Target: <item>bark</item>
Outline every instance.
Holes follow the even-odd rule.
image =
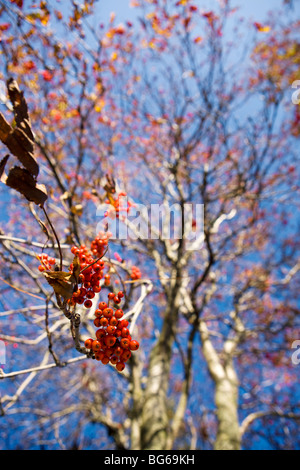
[[[237,405],[238,393],[237,384],[227,377],[217,382],[216,381],[215,402],[217,410],[218,426],[217,435],[214,448],[216,450],[240,450],[240,435],[238,418]]]
[[[174,306],[175,295],[169,304],[165,315],[164,322],[158,341],[152,350],[150,356],[147,382],[143,397],[143,401],[141,413],[141,448],[147,450],[163,450],[167,449],[167,441],[169,430],[169,419],[167,394],[169,381],[170,365],[172,354],[172,347],[175,335],[175,327],[178,315],[178,312]]]
[[[232,358],[228,357],[224,365],[220,360],[219,356],[210,339],[208,330],[204,321],[201,321],[199,330],[202,342],[203,353],[207,363],[209,372],[215,383],[215,401],[217,412],[218,426],[216,439],[214,447],[215,450],[240,450],[241,441],[238,417],[238,380],[234,368]],[[228,354],[232,352],[235,344],[231,341],[226,344]]]

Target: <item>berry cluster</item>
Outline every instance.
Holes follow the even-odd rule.
[[[110,232],[99,232],[99,233],[91,243],[91,251],[93,255],[97,258],[99,258],[103,256],[108,245],[109,240],[112,235]]]
[[[78,277],[78,290],[74,292],[72,297],[69,302],[71,305],[82,304],[87,308],[91,308],[92,304],[92,300],[95,296],[95,294],[100,292],[101,290],[100,282],[103,277],[103,271],[105,267],[105,263],[101,260],[95,261],[91,254],[85,245],[78,247],[74,246],[70,249],[73,255],[78,257],[80,265],[80,273]],[[70,266],[70,271],[73,271],[73,262]]]
[[[130,209],[134,204],[127,200],[121,199],[123,198],[127,198],[127,193],[125,192],[120,192],[114,199],[111,194],[109,198],[110,199],[105,200],[105,203],[111,205],[113,209],[112,211],[108,211],[106,212],[106,216],[110,215],[110,216],[114,214],[115,217],[118,218],[120,217],[120,212],[124,212],[129,213]],[[127,205],[125,205],[125,202],[127,202]]]
[[[42,255],[37,256],[41,263],[38,268],[40,272],[49,271],[47,270],[52,270],[54,265],[56,264],[56,260],[54,258],[50,257],[46,254],[42,254]]]
[[[109,306],[111,300],[118,305],[125,294],[121,291],[116,295],[111,292],[108,295],[108,303],[103,301],[99,303],[98,307],[95,311],[95,316],[94,325],[98,328],[96,331],[96,339],[89,338],[85,342],[85,348],[93,351],[96,360],[100,361],[104,364],[110,363],[115,365],[118,371],[124,370],[125,364],[131,356],[131,353],[139,348],[139,343],[131,338],[128,327],[129,323],[128,320],[122,318],[124,314],[122,309]]]
[[[131,278],[132,280],[136,280],[140,279],[142,275],[140,269],[138,267],[134,266],[132,266],[131,271]]]

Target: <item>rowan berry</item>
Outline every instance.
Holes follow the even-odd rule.
[[[98,317],[96,317],[93,322],[96,327],[99,328],[101,325],[102,327],[101,323],[101,319]]]
[[[99,340],[105,336],[105,331],[102,329],[98,329],[96,332],[96,338]]]
[[[126,328],[129,324],[128,320],[124,319],[120,321],[119,320],[118,327],[120,329],[121,329],[125,327]]]
[[[122,318],[122,317],[124,313],[122,309],[119,309],[115,310],[114,316],[118,319]]]
[[[109,324],[113,326],[117,326],[118,324],[118,319],[114,316],[113,315],[110,319]]]
[[[107,328],[107,333],[110,335],[114,334],[116,330],[116,326],[108,325]]]
[[[107,308],[103,310],[103,315],[108,318],[111,318],[113,315],[113,309],[109,308]]]
[[[104,354],[101,350],[99,353],[98,351],[95,355],[95,359],[99,361],[103,361],[102,360],[104,356]]]
[[[91,338],[88,339],[84,341],[86,342],[84,344],[87,349],[91,349],[92,347],[93,339]]]
[[[114,351],[115,355],[120,356],[124,351],[124,349],[119,346],[116,346]]]
[[[131,340],[129,343],[129,349],[132,351],[134,351],[138,349],[139,347],[139,342],[135,340]]]
[[[101,348],[101,343],[97,340],[93,340],[92,345],[93,352],[94,351],[99,351]]]
[[[116,342],[116,337],[112,335],[107,335],[106,337],[105,335],[104,341],[107,346],[110,347],[114,346],[114,345]]]
[[[131,356],[131,351],[127,349],[128,350],[126,350],[122,353],[120,357],[120,361],[124,362],[128,361]]]
[[[129,332],[128,328],[124,327],[123,327],[121,331],[121,336],[123,337],[127,337],[129,336]]]
[[[120,342],[120,344],[121,348],[126,349],[130,348],[129,347],[129,344],[130,342],[128,338],[124,337],[123,337]]]
[[[102,301],[103,302],[100,302],[98,306],[99,308],[99,309],[103,310],[108,307],[106,302]]]
[[[93,299],[95,297],[95,293],[92,291],[88,291],[86,295],[87,298],[89,299]]]
[[[84,301],[84,306],[87,308],[91,308],[92,306],[92,301],[89,299],[88,299]]]
[[[121,372],[122,371],[123,371],[125,367],[125,363],[123,362],[118,362],[116,365],[116,369]]]
[[[111,364],[116,364],[119,360],[119,359],[116,355],[112,355],[114,356],[110,357],[110,360]]]
[[[110,357],[112,356],[114,352],[113,348],[108,347],[106,348],[105,349],[105,356],[106,354],[109,358]]]
[[[103,317],[101,317],[100,320],[100,324],[102,327],[106,327],[108,324],[109,323],[107,318]]]

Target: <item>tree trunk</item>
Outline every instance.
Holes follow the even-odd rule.
[[[238,419],[238,381],[232,358],[232,352],[236,344],[235,340],[228,340],[225,344],[224,349],[227,355],[225,364],[222,363],[219,356],[210,339],[208,328],[205,322],[201,321],[199,326],[199,330],[202,342],[203,350],[203,354],[206,360],[209,372],[215,384],[215,402],[217,410],[218,427],[216,439],[214,447],[215,450],[240,450],[241,440]]]
[[[216,382],[215,401],[217,409],[218,426],[217,435],[214,448],[217,450],[240,450],[240,437],[238,417],[237,407],[238,391],[236,381],[233,382],[227,377]]]
[[[144,400],[142,412],[141,441],[141,448],[147,450],[162,450],[166,449],[167,438],[168,434],[169,422],[167,404],[167,391],[169,375],[170,363],[167,353],[159,342],[152,351],[149,367],[149,373],[147,381],[147,385],[144,396]]]
[[[143,402],[141,414],[141,448],[147,450],[163,450],[167,449],[167,441],[169,430],[169,419],[167,393],[169,383],[170,365],[172,354],[172,347],[175,335],[175,327],[178,315],[178,311],[174,306],[175,295],[168,306],[159,338],[150,355],[147,382],[143,397]]]

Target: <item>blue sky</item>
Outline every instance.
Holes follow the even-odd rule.
[[[273,10],[281,7],[283,3],[283,0],[236,0],[232,2],[232,6],[238,6],[242,16],[244,16],[255,21],[260,21],[268,17],[268,13]],[[137,14],[137,8],[130,8],[130,0],[112,0],[108,1],[104,0],[100,0],[98,6],[98,10],[103,16],[103,22],[105,22],[109,17],[111,11],[116,12],[116,20],[123,21],[134,18]],[[218,3],[217,0],[194,0],[194,4],[201,8],[210,10]],[[289,13],[299,17],[300,9],[300,1],[295,0],[294,5],[294,9]]]

